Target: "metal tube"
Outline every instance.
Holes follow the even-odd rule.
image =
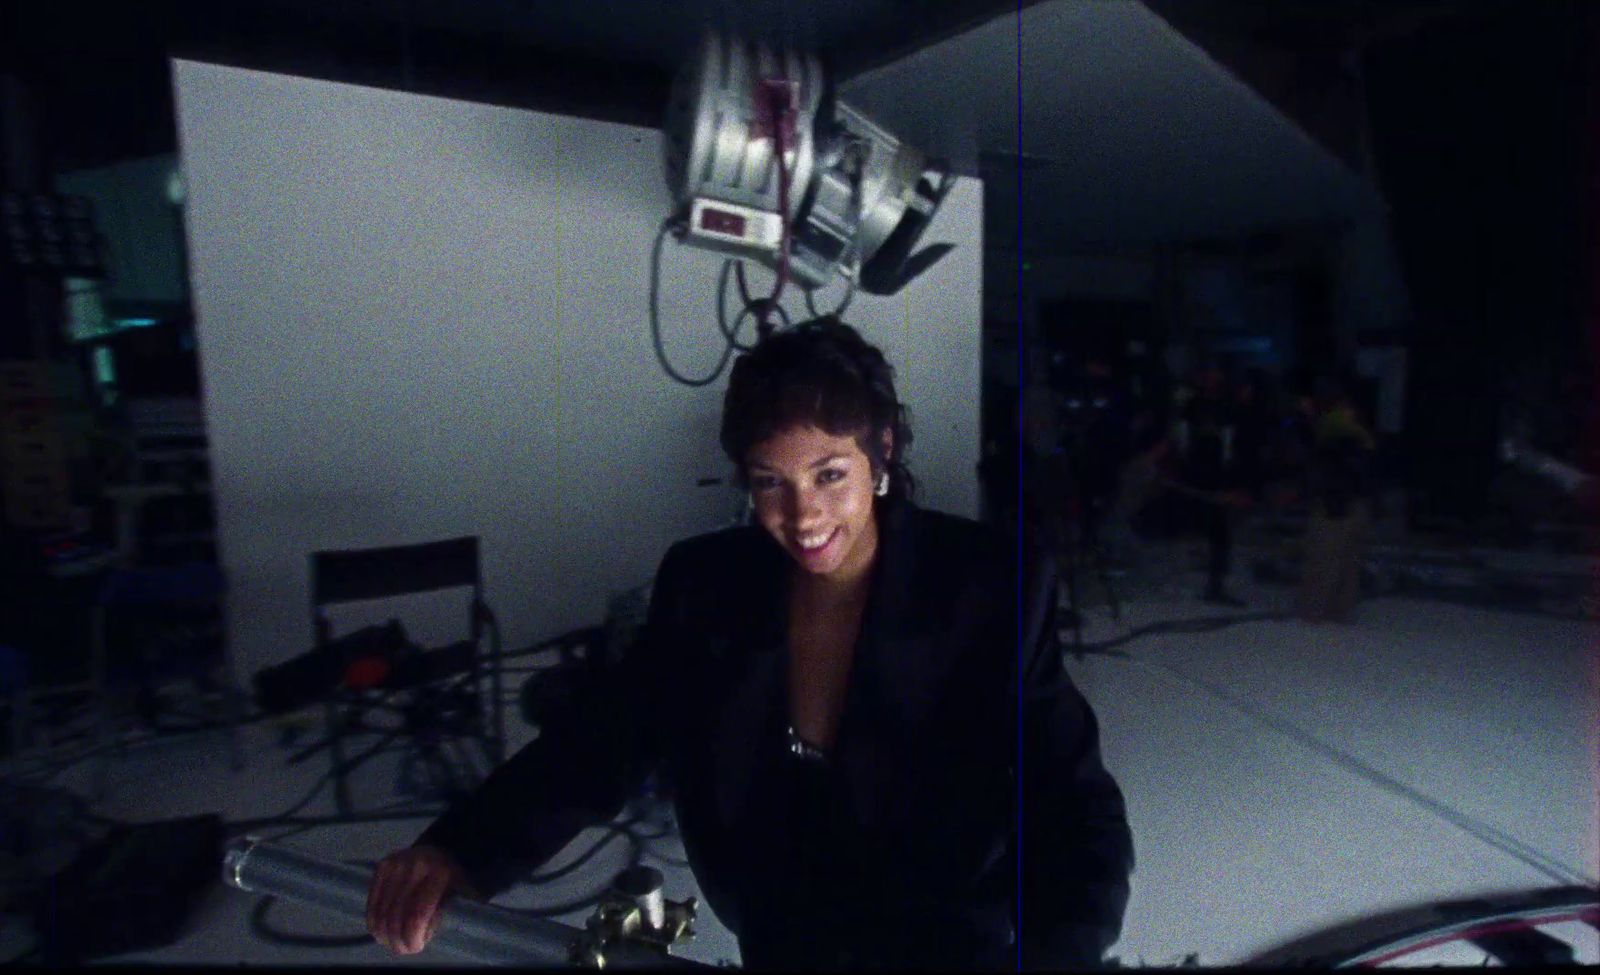
[[[224,882],[243,891],[285,898],[364,924],[371,870],[324,859],[248,837],[230,841],[223,862]],[[429,946],[481,964],[574,967],[574,950],[585,933],[569,925],[457,897],[443,907],[444,916]],[[605,967],[702,967],[699,963],[664,955],[645,946],[615,944],[605,947]]]
[[[666,916],[662,874],[656,869],[645,866],[638,866],[625,871],[616,878],[613,885],[615,890],[639,908],[643,925],[651,931],[660,931],[665,927]]]

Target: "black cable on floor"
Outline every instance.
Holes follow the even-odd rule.
[[[603,825],[608,832],[593,844],[577,861],[547,875],[532,874],[524,881],[545,883],[567,874],[581,862],[591,858],[618,836],[626,837],[630,844],[627,868],[631,869],[640,865],[643,855],[643,842],[626,825],[609,823]],[[531,917],[547,918],[593,907],[599,903],[609,888],[602,888],[599,892],[579,900],[557,905],[533,909],[510,909],[520,914]]]
[[[1096,654],[1127,658],[1125,653],[1116,652],[1113,648],[1126,644],[1143,637],[1156,634],[1215,632],[1228,627],[1245,623],[1289,619],[1290,613],[1264,613],[1236,614],[1236,615],[1160,621],[1138,627],[1121,636],[1108,640],[1063,646],[1065,651],[1075,654]]]
[[[227,823],[224,827],[231,833],[241,832],[280,825],[311,803],[322,790],[333,781],[334,775],[331,771],[322,776],[305,796],[293,806],[284,812],[271,817]],[[404,747],[387,737],[361,754],[345,763],[347,770],[352,769],[368,759],[385,750]]]
[[[119,748],[134,748],[154,743],[164,737],[152,735],[122,742],[108,742],[97,745],[90,746],[78,754],[41,763],[43,768],[30,769],[17,775],[17,780],[41,785],[54,779],[69,769],[83,762]]]
[[[545,884],[571,874],[591,860],[614,840],[624,835],[638,847],[643,839],[631,830],[632,821],[625,821],[621,823],[606,824],[606,834],[593,843],[586,851],[570,863],[547,873],[533,873],[522,878],[524,883],[532,885]],[[630,866],[637,865],[631,862]]]
[[[1289,618],[1287,614],[1262,613],[1188,620],[1165,621],[1141,627],[1117,639],[1083,646],[1080,650],[1116,657],[1161,670],[1201,687],[1247,716],[1299,742],[1373,785],[1423,808],[1468,834],[1560,883],[1584,885],[1592,882],[1507,833],[1464,814],[1398,781],[1349,754],[1323,742],[1291,724],[1262,711],[1232,693],[1163,663],[1142,660],[1110,648],[1153,633],[1187,633],[1210,632],[1239,623]]]
[[[436,819],[446,810],[442,807],[424,807],[412,806],[407,803],[399,803],[368,813],[349,815],[276,820],[265,824],[265,828],[294,825],[293,829],[278,835],[261,837],[266,842],[279,842],[315,829],[333,826],[357,825],[370,823]],[[264,827],[260,825],[227,824],[226,828],[230,836],[245,834]]]
[[[1122,656],[1134,663],[1163,671],[1205,690],[1253,720],[1290,738],[1378,788],[1420,807],[1471,836],[1561,884],[1592,885],[1593,881],[1580,875],[1527,844],[1489,824],[1481,822],[1446,805],[1397,780],[1348,753],[1325,743],[1294,725],[1264,711],[1229,691],[1163,663]]]
[[[43,783],[55,778],[69,769],[90,759],[102,756],[110,751],[138,748],[205,731],[228,730],[231,722],[226,719],[216,719],[185,725],[174,725],[158,723],[145,733],[131,739],[105,742],[88,746],[77,754],[42,762],[41,767],[27,770],[18,777]],[[264,722],[279,716],[258,712],[238,719],[237,728]]]
[[[224,823],[224,829],[231,835],[286,825],[305,827],[353,822],[378,821],[364,817],[349,817],[297,818],[296,814],[310,804],[333,779],[333,772],[323,774],[302,799],[284,811],[271,816]],[[59,769],[42,779],[16,778],[13,786],[67,797],[73,802],[73,820],[109,827],[128,826],[132,824],[94,813],[82,797],[68,789],[48,785],[48,780],[57,776]],[[404,747],[402,743],[386,739],[346,762],[347,767],[352,768],[384,751]],[[432,808],[419,808],[412,813],[384,816],[383,819],[418,818],[443,812]],[[116,746],[108,744],[92,753],[72,759],[74,763]]]
[[[225,834],[232,836],[280,826],[293,826],[288,832],[269,838],[274,843],[316,828],[369,822],[435,818],[444,811],[436,807],[399,808],[406,804],[395,804],[372,813],[350,816],[300,817],[296,815],[316,798],[335,777],[331,771],[323,775],[301,799],[285,811],[274,816],[224,823]],[[74,805],[70,818],[73,822],[114,827],[132,825],[92,813],[84,799],[67,789],[50,786],[46,783],[74,765],[117,748],[140,744],[165,735],[158,735],[133,742],[109,742],[62,761],[49,764],[38,781],[17,781],[18,785],[68,797]],[[583,867],[619,836],[630,842],[629,866],[637,866],[642,858],[644,838],[631,828],[639,821],[636,816],[619,823],[602,824],[607,832],[572,862],[546,874],[532,874],[524,880],[536,885],[553,882]],[[275,930],[267,920],[274,899],[269,896],[256,905],[251,918],[252,929],[265,940],[300,947],[334,948],[355,947],[371,942],[371,935],[308,936]],[[569,903],[524,911],[530,916],[548,917],[577,911],[598,904],[606,891]],[[380,752],[404,746],[389,734],[373,746],[343,763],[345,770],[353,769]],[[25,961],[42,952],[38,943],[12,960]],[[555,642],[540,651],[559,645]]]

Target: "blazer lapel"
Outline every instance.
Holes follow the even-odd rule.
[[[788,577],[785,554],[764,536],[756,542],[756,555],[738,571],[748,572],[732,596],[744,605],[731,607],[727,618],[735,623],[724,636],[731,645],[731,658],[738,662],[738,674],[729,687],[730,695],[724,706],[719,730],[713,743],[718,808],[725,821],[734,821],[744,804],[744,796],[770,737],[764,733],[774,720],[781,720],[785,703],[785,627],[787,616]]]
[[[880,552],[855,654],[838,741],[838,759],[858,815],[865,824],[877,823],[898,801],[899,784],[885,775],[886,770],[906,768],[906,750],[913,749],[948,669],[949,640],[941,639],[935,628],[941,624],[917,598],[916,579],[920,561],[933,553],[924,551],[915,507],[906,501],[888,505],[880,525]]]

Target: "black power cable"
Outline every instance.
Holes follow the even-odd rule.
[[[278,827],[291,827],[287,832],[265,838],[274,843],[318,828],[372,822],[438,818],[444,808],[398,803],[367,814],[352,816],[305,817],[296,815],[326,789],[336,773],[326,772],[298,802],[275,816],[224,823],[225,834],[235,836]],[[73,807],[69,815],[55,817],[56,823],[78,824],[78,839],[93,838],[87,824],[110,828],[133,825],[93,813],[81,795],[46,784],[71,765],[118,747],[115,742],[91,748],[67,761],[56,763],[41,781],[0,780],[0,784],[66,797]],[[534,885],[550,883],[579,870],[619,837],[630,841],[629,867],[640,864],[646,841],[664,836],[671,830],[661,829],[646,834],[633,828],[644,818],[636,813],[616,823],[598,823],[606,832],[574,860],[550,872],[529,874],[523,881]],[[252,929],[264,940],[298,947],[335,948],[359,947],[371,941],[370,934],[321,936],[301,935],[274,929],[267,919],[274,900],[269,895],[254,907],[251,917]],[[374,745],[345,761],[344,769],[351,769],[382,752],[405,746],[394,739],[407,729],[393,729]],[[564,914],[596,905],[604,895],[602,891],[572,902],[523,911],[530,916],[546,917]],[[576,631],[524,652],[525,656],[558,648],[586,631]],[[37,940],[28,949],[7,960],[6,964],[27,962],[42,956],[43,944]],[[445,735],[439,744],[461,746],[460,735]],[[345,861],[371,867],[366,861]]]
[[[1165,621],[1141,627],[1116,640],[1087,645],[1085,649],[1161,671],[1204,690],[1252,720],[1280,733],[1379,789],[1422,808],[1465,833],[1559,883],[1584,885],[1588,880],[1559,861],[1497,827],[1455,809],[1390,776],[1352,754],[1324,742],[1290,722],[1269,713],[1233,692],[1160,661],[1141,660],[1111,647],[1151,633],[1207,632],[1246,622],[1288,618],[1287,614],[1260,613],[1198,619]]]
[[[114,750],[135,748],[203,731],[227,729],[232,723],[226,719],[200,721],[190,725],[174,726],[157,723],[148,732],[130,739],[116,740],[88,746],[78,753],[63,757],[41,761],[39,767],[21,773],[19,778],[39,782],[48,782],[76,765]],[[239,719],[236,727],[264,722],[277,716],[258,712]]]
[[[844,298],[832,311],[825,313],[818,310],[813,294],[816,289],[805,288],[803,292],[807,308],[813,318],[821,318],[826,316],[841,317],[852,301],[856,290],[856,282],[854,277],[847,277],[846,282],[846,290]]]
[[[761,297],[753,297],[748,286],[745,261],[727,261],[725,265],[725,272],[728,264],[734,265],[735,278],[744,308],[735,319],[735,327],[731,333],[735,336],[745,315],[757,316],[758,339],[773,329],[765,323],[766,316],[771,312],[776,311],[783,320],[782,328],[790,328],[791,320],[786,309],[778,302],[777,295],[780,289],[775,286],[773,294]],[[748,351],[755,346],[738,345],[738,348]],[[719,286],[719,314],[722,314],[721,303],[722,299]]]
[[[627,838],[630,846],[627,867],[631,869],[639,865],[644,853],[643,839],[631,829],[632,821],[600,824],[607,832],[571,863],[545,875],[533,874],[523,879],[530,884],[547,883],[573,872],[586,863],[617,838]],[[530,917],[548,918],[592,907],[598,904],[608,889],[608,885],[596,893],[578,900],[562,904],[532,909],[515,909],[520,913]]]
[[[649,311],[652,341],[658,361],[669,376],[681,384],[693,387],[708,386],[719,378],[732,356],[735,341],[724,332],[725,343],[722,355],[713,371],[707,376],[697,379],[684,376],[673,367],[667,356],[663,342],[659,318],[660,262],[662,247],[667,234],[675,229],[682,229],[682,220],[672,216],[662,223],[653,244],[650,280]]]
[[[1291,618],[1287,613],[1252,613],[1178,620],[1160,621],[1136,628],[1117,638],[1096,642],[1088,642],[1070,647],[1064,651],[1080,657],[1089,653],[1130,659],[1127,654],[1113,648],[1153,634],[1184,633],[1202,633],[1213,632],[1238,624],[1271,620],[1281,620]]]
[[[1290,722],[1273,715],[1226,689],[1161,662],[1129,658],[1133,663],[1163,671],[1208,692],[1256,722],[1276,731],[1380,789],[1430,812],[1465,833],[1561,884],[1585,884],[1588,880],[1558,861],[1503,830],[1457,810],[1392,777],[1350,753],[1324,742]]]
[[[758,340],[770,331],[792,327],[791,315],[778,299],[781,288],[775,288],[772,295],[757,297],[750,293],[743,260],[724,260],[717,285],[717,323],[724,345],[719,361],[709,374],[700,378],[691,378],[677,371],[667,356],[661,330],[659,311],[661,251],[667,234],[675,231],[681,235],[683,228],[682,219],[674,217],[664,221],[656,236],[652,250],[650,281],[649,312],[652,342],[658,362],[670,377],[681,384],[693,387],[707,386],[718,380],[736,351],[749,352],[755,345],[742,342],[738,337],[747,319],[754,319]],[[727,316],[726,295],[729,276],[736,278],[742,307],[730,323]],[[853,281],[838,311],[842,311],[849,303],[854,291]],[[775,330],[768,320],[774,313],[782,320]],[[810,292],[805,291],[808,307],[815,308]]]

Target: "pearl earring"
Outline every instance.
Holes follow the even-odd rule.
[[[882,497],[887,495],[889,486],[889,477],[886,472],[880,476],[875,489],[875,496]]]

